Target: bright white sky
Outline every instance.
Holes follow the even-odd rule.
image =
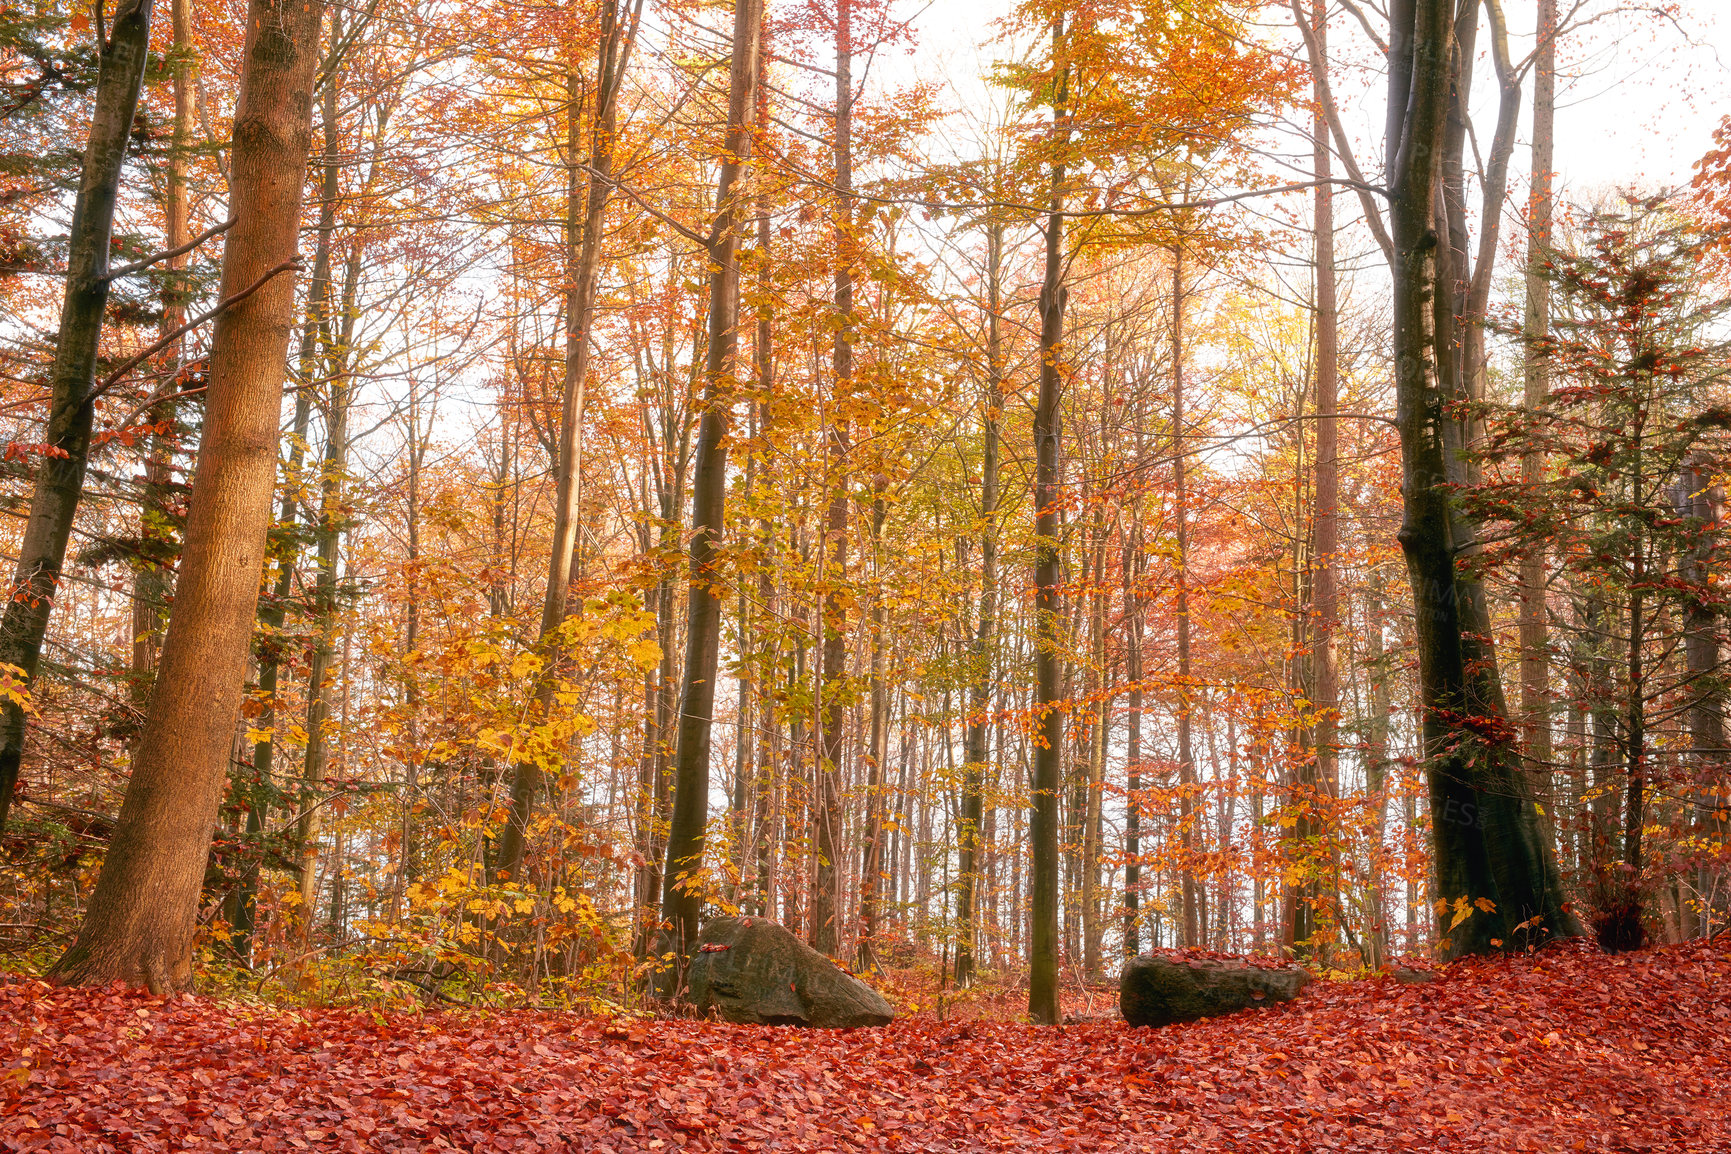
[[[1712,128],[1731,110],[1731,10],[1725,0],[1694,0],[1678,24],[1646,15],[1616,14],[1619,0],[1586,0],[1582,13],[1600,13],[1596,21],[1561,41],[1556,164],[1564,194],[1579,195],[1635,179],[1648,189],[1687,181],[1692,162],[1709,148]],[[994,21],[1011,11],[1009,0],[908,0],[902,12],[916,13],[919,45],[913,59],[889,60],[886,72],[915,74],[928,79],[948,77],[964,92],[996,50],[988,41]],[[1384,87],[1368,70],[1374,51],[1355,20],[1342,9],[1331,20],[1331,55],[1343,68],[1335,80],[1344,105],[1351,103],[1355,75],[1364,100],[1359,108],[1364,158],[1379,156]],[[1536,7],[1532,0],[1504,0],[1518,57],[1530,52]],[[1486,144],[1494,114],[1494,92],[1487,75],[1474,94]],[[1281,5],[1268,9],[1271,35],[1298,48]],[[1516,179],[1524,182],[1527,107],[1523,107],[1522,137]]]

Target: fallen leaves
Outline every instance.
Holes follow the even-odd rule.
[[[0,1150],[100,1151],[667,1151],[1316,1150],[1731,1150],[1731,955],[1699,945],[1628,957],[1622,967],[1582,946],[1526,957],[1461,963],[1422,986],[1387,980],[1316,983],[1293,1005],[1151,1031],[1100,1021],[1049,1030],[1004,1022],[908,1020],[886,1028],[837,1033],[691,1022],[621,1023],[533,1013],[377,1017],[361,1011],[264,1010],[193,998],[161,1000],[130,992],[57,990],[34,982],[0,987]]]

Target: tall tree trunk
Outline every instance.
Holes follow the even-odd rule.
[[[1337,628],[1339,616],[1338,579],[1339,526],[1337,424],[1338,372],[1337,306],[1331,157],[1321,89],[1318,83],[1313,128],[1315,267],[1315,392],[1313,400],[1316,428],[1312,513],[1314,537],[1310,581],[1310,661],[1314,759],[1301,763],[1299,775],[1306,815],[1301,836],[1313,841],[1327,837],[1329,802],[1338,795],[1338,737],[1339,693]],[[1306,922],[1296,940],[1309,941],[1316,932],[1315,903],[1321,896],[1321,880],[1312,875],[1299,902],[1311,909],[1298,911]],[[1328,38],[1323,0],[1313,0],[1313,24],[1318,56],[1326,70]]]
[[[293,279],[276,275],[295,258],[311,133],[310,112],[323,4],[251,0],[232,152],[233,219],[223,260],[222,300],[253,289],[218,318],[213,339],[205,424],[189,501],[183,560],[155,686],[116,828],[75,943],[52,969],[55,979],[65,984],[104,985],[117,979],[162,993],[183,991],[189,983],[199,894],[232,744],[252,638],[277,466],[278,420],[294,306]]]
[[[1177,750],[1179,783],[1181,860],[1180,891],[1182,946],[1203,946],[1201,894],[1194,870],[1198,859],[1197,778],[1192,735],[1193,706],[1188,559],[1188,474],[1186,452],[1184,378],[1184,251],[1182,240],[1173,246],[1171,340],[1173,357],[1172,374],[1174,525],[1174,612],[1176,627],[1177,687]]]
[[[317,797],[327,774],[329,744],[325,730],[330,711],[330,676],[337,618],[336,590],[341,538],[342,479],[347,459],[347,381],[348,345],[352,336],[355,299],[361,271],[359,236],[353,237],[344,270],[341,301],[334,312],[329,306],[330,227],[334,227],[339,167],[344,163],[339,112],[341,74],[335,69],[345,40],[341,8],[332,11],[329,30],[330,48],[320,100],[325,163],[323,189],[329,196],[321,205],[321,254],[325,261],[322,308],[307,322],[312,348],[302,347],[304,380],[310,383],[317,372],[329,384],[325,407],[326,439],[318,473],[320,501],[314,525],[316,568],[311,614],[315,631],[309,664],[305,746],[295,834],[297,891],[300,902],[294,937],[304,949],[316,919],[318,878],[317,861],[323,809]],[[342,338],[333,330],[335,316],[342,316]]]
[[[753,687],[758,678],[747,650],[747,639],[753,636],[753,616],[747,592],[749,569],[742,563],[735,574],[735,610],[737,635],[740,639],[735,682],[736,695],[734,780],[729,805],[729,873],[730,899],[736,907],[744,909],[748,888],[746,884],[751,794],[753,778],[752,705]],[[747,455],[745,460],[742,498],[748,507],[753,503],[757,487],[758,443],[757,403],[748,401]]]
[[[1142,647],[1144,630],[1143,601],[1140,585],[1142,566],[1142,501],[1138,498],[1133,516],[1132,528],[1125,545],[1123,565],[1124,608],[1127,630],[1125,675],[1128,683],[1127,708],[1125,827],[1125,870],[1123,952],[1127,957],[1140,954],[1141,824],[1141,805],[1142,715],[1144,704]]]
[[[562,405],[554,473],[555,501],[552,542],[538,643],[544,662],[537,689],[536,714],[545,719],[554,706],[564,652],[559,633],[567,615],[571,579],[578,568],[582,466],[582,429],[597,276],[600,263],[606,205],[611,193],[618,92],[638,26],[638,9],[628,12],[626,0],[603,0],[600,6],[600,31],[595,83],[595,108],[589,139],[586,194],[580,197],[580,114],[583,80],[574,52],[567,64],[566,142],[567,168],[565,236],[566,282],[566,342]],[[528,822],[543,782],[543,768],[531,758],[522,758],[513,767],[509,817],[500,838],[495,867],[499,878],[520,882]]]
[[[40,439],[46,450],[35,455],[35,482],[15,575],[0,624],[0,664],[19,668],[26,683],[34,681],[87,468],[94,411],[94,388],[99,346],[110,285],[109,260],[115,204],[149,53],[152,0],[122,0],[115,12],[111,35],[101,46],[93,113],[68,240],[66,284],[50,378],[49,417]],[[8,699],[0,712],[0,830],[4,829],[18,778],[26,731],[26,716],[20,704]]]
[[[848,410],[853,401],[853,267],[852,158],[851,0],[836,0],[835,71],[836,269],[834,279],[835,333],[833,347],[833,376],[827,454],[830,493],[826,519],[826,590],[823,613],[821,744],[814,811],[815,869],[809,933],[810,944],[823,954],[837,953],[838,846],[841,813],[838,783],[843,743],[846,658],[848,648],[847,593],[849,485],[848,468]]]
[[[1088,981],[1100,980],[1102,969],[1102,948],[1104,933],[1100,896],[1100,874],[1103,843],[1104,770],[1108,732],[1109,692],[1105,644],[1105,556],[1106,531],[1102,504],[1096,504],[1093,520],[1092,579],[1086,584],[1090,591],[1089,617],[1091,709],[1088,752],[1084,782],[1085,791],[1082,811],[1081,863],[1082,969]]]
[[[1448,955],[1494,950],[1493,940],[1513,947],[1545,936],[1577,933],[1579,924],[1563,906],[1555,865],[1544,842],[1526,782],[1505,743],[1480,739],[1481,718],[1505,716],[1487,630],[1474,628],[1487,619],[1482,588],[1456,574],[1456,555],[1470,545],[1463,519],[1452,509],[1449,494],[1461,433],[1448,414],[1437,326],[1438,296],[1454,296],[1452,285],[1439,283],[1436,186],[1445,143],[1454,42],[1452,0],[1409,0],[1392,10],[1389,119],[1390,214],[1394,246],[1394,350],[1397,421],[1402,449],[1404,518],[1399,535],[1414,595],[1424,752],[1431,800],[1434,858],[1439,898],[1469,913],[1448,931]]]
[[[982,424],[983,448],[980,513],[981,580],[977,625],[972,647],[973,670],[966,741],[958,847],[959,882],[956,914],[959,932],[953,975],[958,986],[971,985],[978,963],[979,896],[981,891],[981,833],[984,823],[984,783],[987,766],[990,717],[996,673],[997,583],[997,521],[1000,483],[999,442],[1003,403],[1002,294],[1002,255],[1004,226],[995,220],[987,225],[987,330],[986,335],[987,375]]]
[[[876,945],[881,903],[884,850],[884,788],[889,700],[885,676],[885,643],[886,617],[881,578],[882,529],[888,513],[881,483],[872,507],[872,590],[870,656],[870,726],[867,765],[865,832],[860,878],[858,965],[863,969],[877,968]],[[958,969],[957,982],[963,981]]]
[[[320,373],[318,338],[330,321],[331,266],[340,175],[344,162],[336,126],[335,88],[340,84],[341,43],[335,35],[320,69],[327,94],[321,98],[322,143],[320,197],[314,257],[298,351],[298,382],[279,522],[291,530],[298,518],[312,408],[312,391]],[[269,593],[262,598],[258,618],[260,632],[258,685],[263,706],[255,728],[263,734],[253,745],[252,796],[249,800],[246,827],[249,838],[262,834],[266,815],[278,793],[275,783],[280,680],[283,661],[283,632],[300,550],[298,535],[289,533],[290,542],[276,559],[277,571]],[[244,962],[250,962],[253,933],[256,927],[256,897],[261,861],[248,861],[242,878],[227,902],[234,952]]]
[[[349,366],[355,314],[354,303],[362,273],[360,237],[351,238],[341,304],[342,326],[339,334],[332,334],[328,317],[323,323],[325,350],[323,369],[330,386],[326,406],[326,443],[319,471],[320,503],[315,527],[316,565],[311,614],[315,631],[308,673],[305,752],[298,802],[296,886],[301,900],[296,938],[304,948],[315,922],[318,892],[318,850],[322,824],[322,803],[319,796],[329,774],[330,736],[327,731],[332,707],[332,668],[340,614],[338,583],[344,516],[344,493],[348,456]],[[333,114],[336,108],[336,84],[327,87],[327,106]],[[340,24],[333,12],[333,35],[340,35]],[[326,123],[327,132],[334,130],[334,115]]]
[[[779,776],[779,729],[774,682],[780,654],[780,640],[760,648],[756,655],[758,670],[758,722],[760,733],[757,774],[758,816],[754,831],[758,877],[755,914],[773,917],[773,863],[780,845],[772,835],[780,820],[776,787]],[[760,186],[756,199],[756,278],[759,295],[754,328],[753,361],[757,399],[752,405],[760,415],[755,431],[758,438],[768,438],[770,430],[775,377],[773,315],[770,274],[771,231],[769,193]],[[777,586],[771,562],[775,530],[767,509],[758,519],[758,596],[764,621],[777,620]],[[862,964],[869,964],[868,951],[875,932],[877,863],[873,859],[865,872],[866,888],[862,903]],[[875,840],[866,848],[869,855],[881,839],[881,797],[867,793],[868,826]],[[757,124],[766,123],[769,114],[768,85],[758,85],[755,93]],[[874,675],[881,677],[881,648],[874,651]],[[874,710],[881,685],[874,680]],[[875,803],[879,824],[869,821]],[[881,603],[875,622],[881,633]],[[768,51],[767,40],[760,40],[760,52]],[[872,766],[881,781],[881,762]]]
[[[1039,1024],[1059,1023],[1059,799],[1064,751],[1064,725],[1060,668],[1059,505],[1063,327],[1067,290],[1064,283],[1066,165],[1056,158],[1050,168],[1048,211],[1044,225],[1044,270],[1040,297],[1040,370],[1038,398],[1033,420],[1036,460],[1033,493],[1035,516],[1035,688],[1032,713],[1036,724],[1030,811],[1030,860],[1029,1014]],[[1060,147],[1069,140],[1068,67],[1063,65],[1053,88],[1054,137]],[[1053,21],[1053,60],[1065,60],[1065,26],[1061,15]]]
[[[1549,400],[1549,362],[1541,343],[1550,333],[1550,281],[1544,274],[1552,233],[1557,7],[1557,0],[1538,0],[1537,46],[1533,69],[1532,130],[1524,330],[1524,404],[1530,419],[1536,419]],[[1519,631],[1522,717],[1528,761],[1538,801],[1553,813],[1550,723],[1548,697],[1548,625],[1546,617],[1546,559],[1542,548],[1536,546],[1523,555],[1520,568]],[[1522,483],[1535,493],[1544,480],[1545,460],[1541,450],[1529,448],[1521,456]]]
[[[423,427],[418,380],[410,375],[406,422],[409,434],[406,450],[405,536],[406,554],[404,567],[405,613],[401,675],[408,712],[399,823],[399,854],[391,898],[390,921],[395,926],[401,915],[407,887],[420,873],[420,855],[415,822],[416,803],[420,788],[419,773],[423,754],[420,737],[421,677],[414,663],[420,644],[422,476],[437,414],[435,409]]]
[[[147,439],[132,610],[132,686],[134,703],[142,713],[147,703],[172,583],[169,559],[173,550],[170,517],[175,412],[176,402],[168,401],[153,411],[154,426]],[[165,247],[172,252],[190,240],[190,204],[186,176],[193,110],[193,45],[191,39],[191,0],[171,0],[172,43],[170,61],[174,113],[165,176]],[[186,319],[187,286],[185,276],[188,254],[167,257],[162,293],[164,307],[160,331],[164,340],[180,328]],[[170,345],[164,352],[164,368],[178,370],[184,359],[184,337]],[[169,371],[156,392],[168,395],[182,388],[177,372]],[[168,432],[155,431],[166,424]]]
[[[1387,926],[1383,840],[1386,832],[1390,718],[1389,676],[1384,653],[1384,575],[1380,568],[1373,572],[1365,598],[1366,665],[1369,682],[1369,709],[1364,721],[1364,748],[1367,804],[1373,807],[1366,910],[1371,923],[1367,938],[1373,953],[1366,963],[1379,968],[1389,952],[1390,936]]]
[[[1699,837],[1724,842],[1727,824],[1722,817],[1726,754],[1724,683],[1720,670],[1721,652],[1714,609],[1703,598],[1689,600],[1685,621],[1685,659],[1690,689],[1688,720],[1696,787],[1691,800],[1695,808],[1693,826]],[[1699,540],[1686,559],[1685,580],[1697,589],[1705,589],[1710,579],[1707,563],[1713,555],[1723,516],[1724,494],[1707,460],[1696,460],[1683,472],[1679,496],[1680,514],[1695,521]],[[1687,937],[1711,932],[1715,904],[1723,904],[1723,872],[1711,863],[1698,864],[1693,882],[1701,908],[1685,920],[1684,932]]]
[[[709,240],[708,336],[703,403],[693,474],[693,531],[689,552],[690,579],[686,655],[677,730],[672,809],[663,880],[662,911],[665,951],[681,960],[661,977],[659,987],[664,996],[675,996],[683,987],[684,963],[695,943],[704,896],[703,857],[709,778],[710,745],[719,644],[720,590],[726,588],[719,570],[719,545],[724,526],[727,456],[726,435],[732,401],[738,313],[738,228],[744,217],[741,178],[751,156],[755,123],[754,88],[758,81],[761,0],[735,0],[728,119],[716,194],[717,215]]]
[[[1623,729],[1626,769],[1622,863],[1627,872],[1626,891],[1631,899],[1630,912],[1632,919],[1614,945],[1619,948],[1638,948],[1646,940],[1639,918],[1647,778],[1646,753],[1646,671],[1644,646],[1647,621],[1644,593],[1647,573],[1645,536],[1636,530],[1631,551],[1632,566],[1626,627],[1626,699]],[[1641,478],[1638,447],[1631,478]],[[1638,481],[1630,487],[1638,489]]]

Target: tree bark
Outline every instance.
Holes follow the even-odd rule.
[[[1434,858],[1439,899],[1466,913],[1447,933],[1444,952],[1451,956],[1517,946],[1546,936],[1578,933],[1578,922],[1564,909],[1555,865],[1542,836],[1528,786],[1496,724],[1506,716],[1489,641],[1482,587],[1457,575],[1455,558],[1472,543],[1448,496],[1462,436],[1448,410],[1446,366],[1438,365],[1447,341],[1438,341],[1438,316],[1450,307],[1454,287],[1438,275],[1438,167],[1446,147],[1454,34],[1452,0],[1405,0],[1391,10],[1389,174],[1391,231],[1394,242],[1394,347],[1397,423],[1402,449],[1404,519],[1399,535],[1414,596],[1422,735],[1433,822]]]
[[[172,587],[170,560],[173,548],[169,509],[173,467],[173,435],[152,429],[147,442],[133,598],[132,697],[141,712],[146,706]],[[174,113],[165,176],[165,247],[172,252],[190,240],[189,222],[190,208],[186,174],[193,109],[191,0],[171,0],[172,43],[170,61]],[[188,292],[184,274],[189,254],[167,257],[162,292],[164,306],[160,332],[165,338],[183,325]],[[157,427],[174,426],[177,404],[167,401],[152,413]],[[165,368],[179,369],[183,363],[184,337],[165,349]],[[170,372],[156,391],[166,395],[181,388],[177,372]]]
[[[1002,291],[1003,224],[994,221],[987,225],[987,318],[986,346],[987,375],[982,426],[983,447],[980,513],[981,583],[977,622],[972,648],[973,672],[966,737],[958,843],[959,883],[956,914],[959,932],[953,975],[958,986],[970,985],[977,969],[979,912],[981,885],[981,835],[984,824],[984,789],[995,676],[995,636],[997,625],[997,558],[1001,415],[1003,406]]]
[[[1141,824],[1141,804],[1142,716],[1144,705],[1142,644],[1144,632],[1144,611],[1141,590],[1143,529],[1141,503],[1138,499],[1123,555],[1123,597],[1127,631],[1125,675],[1128,683],[1127,700],[1125,858],[1123,954],[1133,956],[1140,954]],[[1138,427],[1138,459],[1141,455],[1140,431]]]
[[[94,410],[95,373],[110,282],[108,273],[113,221],[123,168],[148,59],[152,0],[122,0],[115,12],[111,35],[101,46],[93,113],[68,240],[66,285],[50,377],[49,417],[40,441],[48,448],[35,456],[35,483],[14,579],[0,623],[0,663],[20,670],[26,685],[34,681],[88,465]],[[26,732],[26,716],[20,704],[8,699],[0,712],[0,830],[4,829],[19,774]]]
[[[853,401],[853,292],[851,0],[835,0],[835,100],[836,266],[834,278],[835,331],[832,357],[833,375],[827,447],[829,498],[825,527],[826,553],[821,684],[821,756],[818,763],[814,821],[815,865],[809,936],[810,944],[822,954],[837,953],[838,837],[841,819],[839,780],[844,732],[844,701],[846,697],[848,521],[850,503],[848,469],[849,420],[846,414]]]
[[[118,979],[163,994],[185,990],[190,982],[197,906],[242,694],[262,573],[277,463],[278,421],[294,305],[293,279],[276,275],[217,319],[213,342],[205,424],[189,501],[186,536],[174,608],[164,640],[158,676],[120,815],[77,939],[51,972],[63,984],[103,985]],[[323,4],[251,0],[232,153],[233,218],[223,262],[222,299],[250,288],[295,256],[311,133],[310,114]]]
[[[658,985],[664,996],[674,996],[683,988],[684,962],[695,945],[705,889],[703,863],[715,681],[719,653],[720,594],[726,587],[720,568],[719,546],[724,527],[727,459],[726,437],[734,391],[732,378],[737,349],[738,293],[738,229],[744,217],[742,177],[752,154],[761,26],[759,0],[736,0],[730,70],[728,122],[717,186],[717,216],[708,241],[710,267],[705,387],[693,473],[693,532],[689,549],[689,603],[685,663],[677,728],[672,810],[663,881],[662,908],[664,952],[674,954],[677,964],[662,973]]]
[[[1724,684],[1719,668],[1722,654],[1714,609],[1701,598],[1690,599],[1685,616],[1685,660],[1689,683],[1688,726],[1696,784],[1690,799],[1694,809],[1692,824],[1698,837],[1723,842],[1728,830],[1716,792],[1725,780],[1726,751]],[[1717,544],[1724,513],[1724,489],[1716,481],[1709,461],[1700,459],[1691,461],[1680,479],[1678,501],[1680,516],[1693,519],[1699,537],[1685,560],[1684,579],[1698,589],[1705,589],[1711,579],[1708,566]],[[1691,937],[1710,932],[1716,911],[1723,906],[1723,872],[1709,861],[1696,866],[1692,883],[1702,905],[1698,911],[1685,908],[1684,936]]]
[[[884,849],[884,788],[889,700],[885,674],[885,644],[886,616],[881,579],[882,529],[888,514],[881,484],[872,506],[873,599],[871,608],[870,695],[870,726],[867,765],[865,832],[860,881],[858,964],[863,969],[877,968],[876,943],[881,902]],[[958,969],[957,983],[963,980]]]
[[[1199,855],[1199,832],[1196,805],[1198,784],[1192,738],[1193,709],[1188,558],[1188,473],[1185,454],[1184,339],[1184,254],[1182,238],[1173,246],[1171,339],[1173,356],[1172,375],[1174,523],[1175,560],[1173,578],[1177,668],[1177,756],[1178,760],[1181,858],[1180,875],[1181,930],[1185,947],[1204,945],[1202,895],[1194,871]]]
[[[582,475],[582,430],[596,287],[607,202],[613,190],[612,174],[617,118],[617,96],[638,26],[637,11],[626,12],[626,0],[604,0],[600,6],[600,33],[595,83],[596,106],[591,127],[586,194],[579,198],[581,76],[574,54],[567,67],[566,149],[568,170],[565,229],[566,265],[566,345],[560,426],[554,465],[555,501],[552,542],[538,644],[544,663],[538,680],[535,716],[545,720],[554,706],[564,652],[559,633],[566,618],[572,577],[579,569],[579,527]],[[494,872],[499,879],[521,882],[528,823],[544,780],[541,765],[524,757],[513,766],[509,817],[500,837]]]
[[[1044,225],[1044,269],[1040,297],[1040,368],[1038,398],[1033,420],[1036,460],[1033,493],[1035,517],[1035,689],[1031,712],[1036,727],[1029,828],[1030,846],[1029,1014],[1039,1024],[1058,1024],[1059,1018],[1059,806],[1064,748],[1064,725],[1060,663],[1059,464],[1060,459],[1063,325],[1067,293],[1064,278],[1066,164],[1061,152],[1051,162],[1047,216]],[[1061,64],[1052,95],[1055,141],[1060,148],[1068,142],[1068,67]],[[1053,20],[1053,60],[1064,60],[1065,29],[1062,15]]]
[[[1334,220],[1331,155],[1324,113],[1322,84],[1314,91],[1318,107],[1313,120],[1315,271],[1315,356],[1313,405],[1316,431],[1312,509],[1314,541],[1311,560],[1310,599],[1310,662],[1314,760],[1301,763],[1299,775],[1305,817],[1294,830],[1311,842],[1328,837],[1328,803],[1338,795],[1338,735],[1339,693],[1337,629],[1339,614],[1338,577],[1339,528],[1337,422],[1338,398],[1338,312],[1334,244]],[[1296,942],[1310,941],[1317,931],[1316,906],[1322,887],[1319,878],[1308,878],[1296,910],[1301,923],[1295,929]],[[1321,0],[1313,0],[1313,31],[1318,59],[1327,67],[1327,34],[1325,8]]]
[[[1552,233],[1557,7],[1556,0],[1538,0],[1537,47],[1533,72],[1532,129],[1524,333],[1524,406],[1530,419],[1536,419],[1549,399],[1549,362],[1541,343],[1550,333],[1550,280],[1544,274]],[[1529,768],[1539,803],[1554,811],[1551,783],[1551,732],[1548,697],[1548,626],[1546,608],[1546,559],[1542,547],[1534,547],[1522,556],[1520,571],[1519,631],[1522,716]],[[1534,493],[1544,480],[1545,459],[1542,451],[1530,448],[1521,454],[1522,485]]]
[[[323,136],[318,218],[313,262],[299,344],[294,413],[279,521],[284,529],[293,530],[302,508],[300,500],[312,407],[312,390],[320,372],[318,357],[320,333],[330,320],[331,262],[336,224],[335,215],[342,165],[341,142],[335,130],[334,100],[321,100]],[[259,613],[258,685],[262,707],[256,728],[264,734],[253,746],[252,786],[245,828],[249,838],[262,835],[268,810],[279,793],[274,783],[284,628],[300,550],[299,533],[290,532],[290,543],[276,560],[277,570],[270,593],[262,598]],[[250,861],[227,903],[234,951],[243,962],[250,962],[253,933],[256,927],[256,897],[261,861]],[[334,37],[320,70],[328,87],[337,86],[342,49]]]
[[[324,340],[324,373],[329,383],[326,411],[326,442],[319,471],[320,503],[315,527],[316,565],[312,605],[315,633],[308,673],[305,752],[298,800],[296,885],[301,901],[295,937],[304,948],[314,926],[318,892],[318,846],[322,825],[322,806],[319,794],[325,787],[329,768],[330,740],[327,731],[331,710],[331,675],[339,617],[338,581],[344,517],[344,485],[348,460],[349,352],[354,326],[354,303],[362,270],[360,238],[353,236],[346,266],[341,313],[343,320],[340,335],[330,333],[328,317],[321,326]],[[335,79],[327,91],[328,107],[334,112],[337,103]],[[334,116],[326,122],[327,133],[334,130]],[[333,15],[333,30],[339,26]]]

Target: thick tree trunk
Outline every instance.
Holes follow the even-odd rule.
[[[295,301],[292,278],[271,275],[295,257],[310,139],[310,114],[323,4],[254,0],[249,10],[232,155],[233,218],[223,262],[222,299],[259,287],[216,320],[205,423],[189,504],[182,566],[155,687],[120,815],[77,939],[51,973],[65,984],[103,985],[117,979],[162,993],[183,991],[190,982],[197,906],[239,710],[255,617],[276,473],[280,403]]]
[[[39,440],[48,449],[35,455],[35,482],[15,575],[0,624],[0,664],[18,668],[27,684],[35,678],[88,463],[94,408],[93,392],[102,327],[109,294],[109,254],[115,206],[148,57],[152,0],[123,0],[116,8],[110,38],[102,45],[93,114],[68,239],[66,286],[50,378],[49,416]],[[26,717],[19,703],[8,699],[0,712],[0,830],[4,829],[19,774],[26,731]]]
[[[1447,933],[1445,953],[1456,956],[1578,931],[1578,923],[1563,907],[1557,873],[1531,800],[1529,785],[1506,742],[1494,736],[1495,722],[1506,716],[1489,641],[1482,588],[1457,576],[1456,557],[1472,543],[1448,496],[1461,433],[1446,411],[1447,366],[1439,366],[1438,313],[1448,309],[1454,286],[1438,279],[1438,161],[1444,153],[1454,40],[1452,0],[1407,0],[1393,9],[1390,67],[1390,212],[1394,246],[1394,348],[1397,421],[1402,448],[1404,520],[1399,535],[1413,589],[1424,751],[1430,792],[1438,896],[1465,915]]]
[[[331,263],[336,222],[335,212],[342,166],[341,141],[335,129],[335,93],[321,101],[323,138],[319,208],[314,257],[298,351],[298,386],[279,522],[291,531],[299,516],[313,387],[320,373],[319,354],[320,333],[330,322]],[[289,533],[291,542],[276,560],[277,573],[259,608],[258,688],[263,706],[255,728],[264,734],[253,746],[253,767],[246,825],[249,839],[262,835],[268,810],[279,793],[275,783],[280,684],[283,661],[283,632],[300,550],[298,534]],[[244,962],[250,963],[256,919],[256,894],[262,861],[248,861],[240,883],[226,902],[234,952]],[[334,39],[321,68],[327,90],[338,86],[341,49]]]
[[[726,435],[732,401],[738,313],[738,228],[743,219],[741,178],[751,155],[755,125],[754,89],[758,81],[761,0],[735,0],[728,120],[716,195],[717,215],[709,243],[710,278],[704,396],[693,473],[693,532],[690,545],[689,602],[685,664],[677,726],[672,809],[663,880],[662,911],[665,952],[674,954],[679,963],[663,973],[658,984],[663,996],[675,996],[683,986],[684,964],[696,941],[705,888],[703,863],[715,681],[719,654],[720,592],[725,586],[719,568],[719,545],[724,526],[727,459]]]

